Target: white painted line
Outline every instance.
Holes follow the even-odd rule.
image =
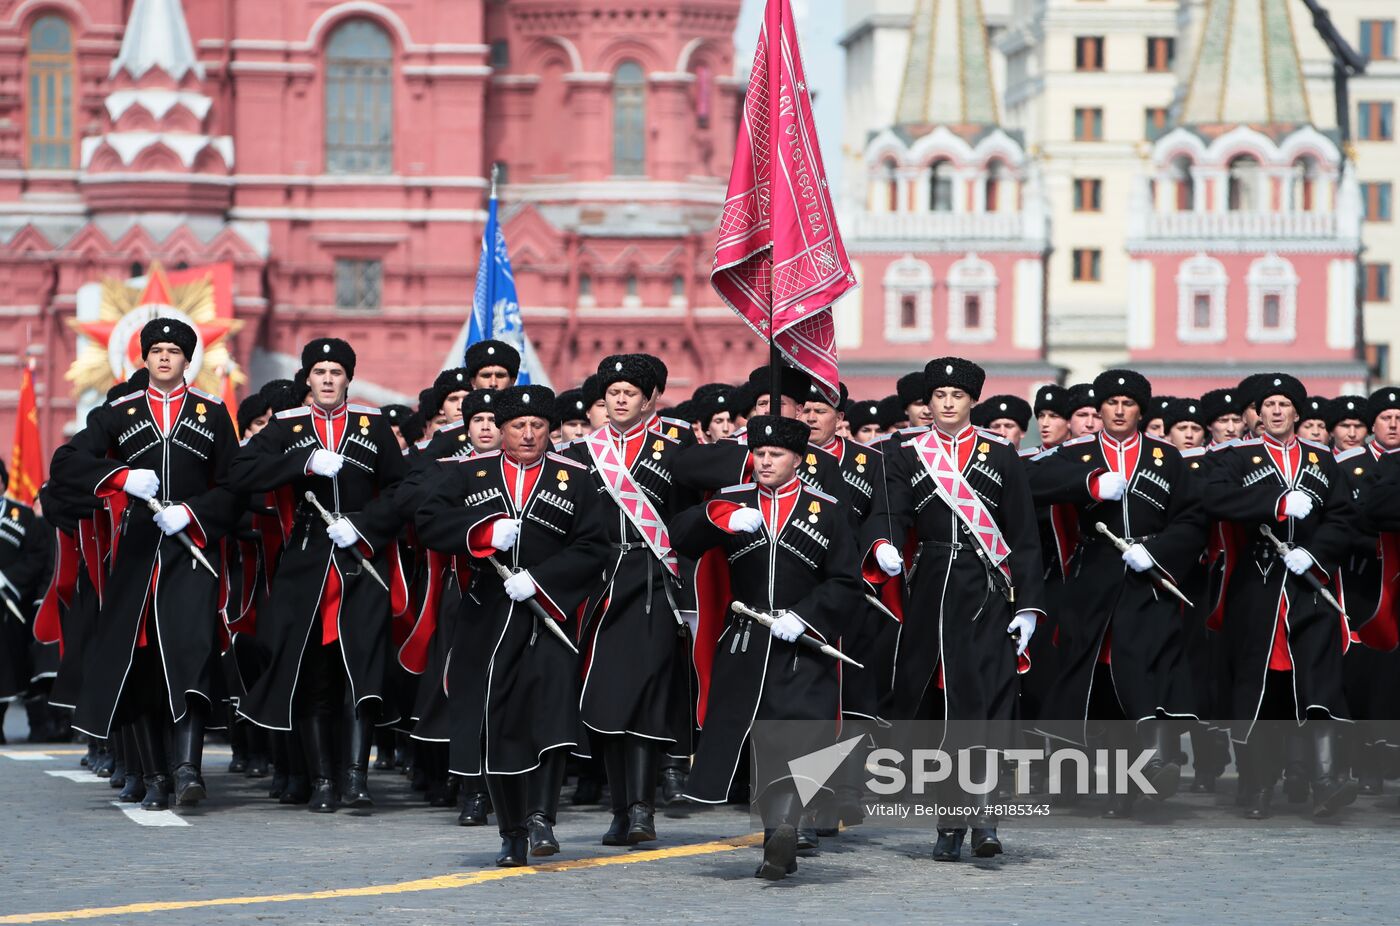
[[[99,778],[90,772],[82,770],[46,770],[45,774],[54,777],[76,782],[89,782],[108,783],[107,779]]]
[[[46,753],[38,752],[4,751],[0,751],[0,756],[17,761],[51,761],[54,757]]]
[[[160,811],[149,811],[141,809],[139,805],[133,805],[125,804],[119,801],[111,801],[112,805],[118,808],[130,819],[140,825],[154,827],[187,826],[191,825],[188,821],[168,810]]]

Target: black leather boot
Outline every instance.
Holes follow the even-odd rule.
[[[1003,847],[997,835],[995,818],[985,818],[974,821],[971,831],[971,851],[976,858],[990,858],[1003,853]]]
[[[762,810],[765,827],[765,835],[763,860],[755,871],[755,878],[777,881],[797,872],[797,823],[801,814],[801,806],[796,793],[788,787],[779,784],[763,795]]]
[[[140,716],[131,724],[143,773],[145,793],[140,806],[146,810],[168,810],[171,787],[171,782],[167,772],[164,730],[155,715],[148,713]]]
[[[683,795],[687,778],[687,769],[688,759],[663,754],[660,758],[661,774],[661,793],[660,806],[665,807],[669,806],[676,801]]]
[[[1154,755],[1143,768],[1143,774],[1153,789],[1152,798],[1157,801],[1163,801],[1176,794],[1179,788],[1182,767],[1176,760],[1179,747],[1179,737],[1172,729],[1169,721],[1162,719],[1151,719],[1139,722],[1138,733],[1142,747],[1154,750]]]
[[[1308,801],[1313,777],[1311,755],[1312,745],[1307,730],[1290,730],[1285,737],[1283,745],[1283,790],[1289,804],[1303,804]]]
[[[125,782],[117,798],[121,803],[140,803],[144,798],[146,792],[141,761],[132,727],[128,725],[122,728],[113,736],[121,742],[123,758],[126,768]]]
[[[502,841],[501,851],[496,860],[497,867],[523,867],[528,865],[529,845],[524,825],[525,811],[525,784],[521,775],[486,775],[486,783],[497,818],[498,828]]]
[[[932,856],[934,860],[945,862],[956,862],[960,860],[962,848],[966,834],[966,828],[939,828]]]
[[[800,818],[797,830],[797,849],[802,850],[809,850],[818,849],[820,842],[820,836],[816,816],[812,813],[804,813]]]
[[[108,779],[109,787],[120,791],[125,787],[126,781],[125,741],[121,727],[115,727],[111,730],[108,742],[113,761],[112,771]],[[1,725],[4,717],[0,717]]]
[[[1334,720],[1313,719],[1307,722],[1307,726],[1312,728],[1312,741],[1315,759],[1315,774],[1312,782],[1313,816],[1317,818],[1330,816],[1341,808],[1354,802],[1358,793],[1358,783],[1347,774],[1340,760],[1340,739]]]
[[[310,788],[308,810],[319,813],[333,813],[337,808],[334,777],[335,769],[333,743],[332,718],[326,715],[309,715],[301,721],[301,737],[306,759]]]
[[[654,800],[657,776],[657,747],[653,742],[636,737],[629,736],[624,739],[625,781],[628,820],[627,839],[629,845],[657,840],[654,815]]]
[[[193,701],[187,705],[186,715],[175,725],[176,768],[174,774],[174,782],[176,805],[182,807],[194,807],[208,795],[201,774],[205,721],[205,707],[202,702]]]
[[[526,802],[527,815],[525,821],[529,855],[533,857],[545,857],[559,853],[560,847],[552,828],[557,818],[559,799],[565,772],[566,750],[562,748],[548,750],[542,757],[540,766],[525,776]]]
[[[371,747],[373,743],[373,718],[368,710],[362,708],[347,720],[348,732],[346,772],[343,799],[346,805],[357,811],[366,811],[372,808],[374,803],[368,788],[367,776]]]
[[[396,735],[393,727],[378,728],[375,737],[376,744],[374,770],[392,770],[394,766],[394,756]]]
[[[269,769],[268,731],[248,722],[244,722],[248,747],[248,764],[245,773],[248,778],[257,779],[269,777]]]
[[[597,751],[601,751],[609,787],[612,816],[610,825],[602,839],[602,844],[608,846],[622,846],[629,845],[627,837],[629,823],[627,809],[627,793],[626,789],[627,769],[622,736],[598,736],[595,741]]]
[[[483,826],[487,824],[488,800],[485,790],[485,783],[481,776],[463,776],[459,800],[459,809],[458,826]]]
[[[1136,794],[1130,791],[1126,794],[1109,794],[1107,806],[1101,816],[1106,819],[1128,819],[1132,817]]]
[[[232,774],[241,774],[246,773],[248,765],[248,722],[238,720],[230,707],[229,711],[230,717],[228,723],[228,738],[232,754],[228,768],[228,772]]]

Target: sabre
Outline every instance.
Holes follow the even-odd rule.
[[[875,596],[867,593],[863,596],[869,604],[885,616],[897,623],[901,623],[900,619],[886,606]]]
[[[2,572],[0,572],[0,595],[11,614],[23,625],[26,623],[22,613],[16,604],[5,591],[13,591],[17,597],[19,592]]]
[[[356,561],[385,591],[389,592],[388,585],[358,548],[353,545],[342,549],[351,555]],[[341,517],[331,513],[321,504],[313,491],[308,490],[304,493],[304,497],[317,511],[328,527],[333,524]]]
[[[796,643],[807,648],[820,652],[857,668],[864,669],[863,665],[833,647],[807,635],[803,634],[797,638]],[[741,602],[735,601],[732,605],[732,610],[736,613],[754,620],[770,630],[776,622],[770,615],[750,608]]]
[[[1189,608],[1194,608],[1194,604],[1181,592],[1164,570],[1154,564],[1147,572],[1158,586],[1178,599]],[[1110,540],[1115,547],[1121,552],[1125,552],[1132,546],[1111,532],[1103,522],[1096,522],[1095,529],[1101,534]]]
[[[1327,604],[1338,611],[1345,620],[1350,624],[1350,619],[1342,606],[1316,575],[1309,571],[1300,575],[1313,591],[1320,595]],[[1287,554],[1292,548],[1273,533],[1269,525],[1263,524],[1260,528],[1261,533],[1269,540],[1281,557]]]
[[[558,638],[560,642],[577,656],[579,651],[559,626],[557,622],[547,614],[537,600],[532,597],[523,602],[528,606],[535,617],[542,621],[548,630]],[[493,555],[488,555],[487,560],[503,580],[508,579],[514,574],[509,568],[505,566]]]
[[[175,536],[192,556],[192,568],[197,569],[200,564],[218,580],[219,576],[184,529],[171,536]],[[159,514],[164,510],[164,506],[154,498],[148,498],[146,502],[148,508],[155,514]]]

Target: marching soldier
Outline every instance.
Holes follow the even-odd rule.
[[[1150,382],[1131,370],[1108,370],[1093,381],[1103,430],[1066,442],[1040,459],[1030,475],[1037,499],[1076,507],[1080,541],[1071,571],[1076,601],[1059,615],[1061,672],[1043,714],[1042,731],[1083,745],[1088,742],[1087,720],[1133,721],[1140,743],[1156,752],[1144,771],[1158,801],[1175,794],[1181,770],[1176,760],[1179,719],[1193,718],[1183,652],[1183,631],[1178,586],[1197,561],[1205,541],[1204,516],[1179,451],[1168,442],[1140,432],[1142,417],[1152,400]],[[1130,814],[1133,794],[1113,795],[1108,816]]]
[[[711,501],[684,512],[673,523],[676,548],[696,558],[717,547],[727,559],[729,580],[725,603],[738,601],[772,615],[771,627],[755,626],[755,619],[729,612],[727,618],[703,617],[697,645],[697,664],[705,668],[701,707],[703,732],[687,785],[688,798],[707,805],[726,802],[744,747],[757,721],[825,721],[831,726],[811,746],[817,749],[833,741],[841,694],[840,674],[833,658],[800,648],[796,641],[805,636],[824,642],[837,640],[845,631],[859,595],[857,558],[847,516],[833,497],[802,482],[796,470],[809,448],[809,428],[798,420],[757,415],[748,421],[748,446],[753,456],[753,482],[724,488]],[[765,822],[764,856],[755,877],[777,881],[796,871],[797,827],[803,810],[792,774],[785,768],[771,768],[752,782],[752,798]]]
[[[273,492],[292,525],[265,608],[259,614],[259,636],[271,649],[272,663],[239,704],[239,713],[262,728],[298,732],[311,777],[309,810],[333,813],[337,805],[335,731],[345,717],[345,775],[341,793],[346,805],[362,811],[374,806],[366,778],[374,722],[395,722],[396,716],[385,716],[390,614],[389,561],[400,526],[391,492],[404,473],[405,460],[386,421],[377,409],[350,403],[347,396],[357,360],[351,345],[339,339],[321,337],[304,345],[298,379],[310,384],[312,404],[276,413],[272,422],[246,445],[229,468],[228,484],[245,493]]]
[[[446,685],[452,696],[451,772],[462,775],[485,775],[502,840],[497,866],[517,867],[560,850],[553,832],[567,752],[578,744],[578,655],[559,623],[573,620],[605,558],[606,539],[586,469],[576,461],[549,451],[549,435],[557,422],[552,391],[535,385],[508,388],[495,400],[495,417],[502,434],[501,450],[457,464],[442,477],[416,518],[420,538],[427,548],[451,555],[471,555],[481,566],[473,591],[481,604],[457,621]],[[494,559],[511,572],[502,580]]]
[[[3,723],[9,703],[22,699],[29,690],[34,676],[30,652],[34,641],[31,625],[33,621],[36,601],[42,596],[49,574],[51,547],[46,534],[47,526],[31,507],[5,494],[0,512],[0,611],[0,695],[0,744],[4,744]],[[0,462],[0,484],[8,485],[8,474],[4,465]]]
[[[602,360],[597,371],[609,417],[607,425],[571,446],[566,454],[586,467],[597,494],[593,515],[600,519],[611,551],[600,582],[589,591],[590,606],[581,636],[586,665],[580,702],[580,717],[603,760],[612,796],[613,820],[602,841],[604,845],[623,845],[655,840],[654,795],[660,753],[686,758],[692,753],[688,736],[677,742],[689,727],[690,707],[677,690],[677,680],[688,678],[689,666],[675,640],[685,630],[678,613],[680,567],[666,525],[687,495],[674,484],[671,469],[682,443],[655,430],[649,400],[658,392],[654,364],[644,355],[616,355]]]
[[[1229,578],[1222,630],[1230,685],[1226,707],[1235,722],[1230,733],[1247,779],[1248,817],[1258,819],[1269,816],[1272,790],[1283,762],[1281,737],[1267,723],[1287,719],[1311,734],[1314,816],[1327,816],[1354,800],[1358,785],[1344,773],[1335,722],[1348,719],[1343,688],[1342,655],[1348,632],[1340,616],[1319,591],[1337,569],[1356,528],[1356,514],[1347,486],[1328,447],[1300,440],[1294,431],[1307,395],[1299,380],[1278,372],[1253,379],[1244,397],[1257,416],[1261,436],[1225,446],[1211,469],[1204,502],[1210,516],[1237,523],[1242,529],[1244,561],[1258,568],[1235,568]]]
[[[165,720],[175,722],[174,795],[179,806],[193,806],[207,795],[201,773],[204,728],[213,711],[220,559],[219,539],[235,525],[242,506],[225,481],[236,446],[232,421],[218,398],[185,385],[185,372],[198,344],[194,329],[177,319],[157,318],[144,325],[139,338],[150,385],[109,402],[89,417],[87,426],[53,457],[52,479],[69,491],[125,501],[115,561],[106,581],[92,646],[94,655],[86,667],[74,719],[75,729],[106,739],[115,724],[132,724],[145,778],[144,809],[165,809],[172,790],[165,749]],[[200,551],[210,568],[202,568],[195,551]]]
[[[943,719],[954,748],[1004,748],[1013,742],[1019,663],[1044,612],[1042,567],[1035,511],[1025,471],[1015,449],[999,436],[973,427],[968,419],[986,378],[982,367],[958,357],[933,359],[925,369],[925,396],[934,417],[932,428],[894,436],[884,445],[887,491],[862,530],[863,574],[868,581],[880,582],[903,573],[906,537],[917,543],[917,552],[909,568],[895,668],[892,704],[896,718]],[[966,835],[966,818],[940,819],[934,859],[957,861]],[[972,850],[980,858],[1002,853],[993,817],[973,819]]]

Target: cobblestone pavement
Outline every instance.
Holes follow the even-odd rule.
[[[940,864],[929,861],[932,832],[914,826],[853,828],[801,860],[799,874],[775,885],[751,877],[758,858],[745,812],[722,807],[658,820],[661,839],[645,852],[597,845],[609,818],[602,808],[566,809],[557,829],[564,851],[552,864],[505,873],[491,866],[499,843],[494,830],[457,828],[454,812],[426,808],[397,773],[376,772],[370,781],[379,803],[374,816],[319,815],[269,802],[262,784],[223,772],[228,750],[211,745],[206,760],[211,799],[174,826],[144,826],[111,804],[115,791],[79,768],[79,746],[0,746],[0,878],[0,923],[85,921],[118,924],[378,924],[654,921],[693,923],[927,922],[944,917],[982,923],[1390,923],[1400,898],[1394,866],[1400,854],[1400,809],[1394,793],[1362,799],[1333,825],[1316,825],[1295,812],[1261,829],[1238,825],[1195,826],[1196,822],[1232,819],[1225,796],[1183,795],[1137,821],[1082,826],[1008,825],[1001,829],[1008,853],[998,860]],[[24,736],[11,719],[7,733]]]

